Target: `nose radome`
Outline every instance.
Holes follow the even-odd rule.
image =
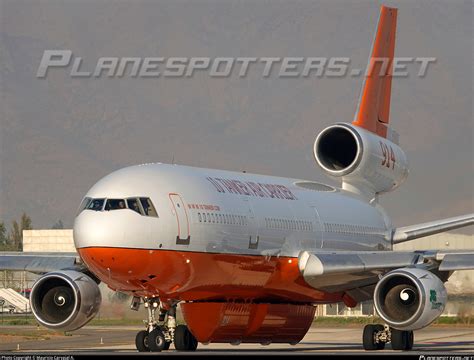
[[[76,218],[74,223],[73,232],[74,243],[76,248],[95,247],[108,247],[119,246],[124,243],[124,229],[127,222],[122,219],[117,219],[116,215],[107,212],[91,211],[82,211]]]

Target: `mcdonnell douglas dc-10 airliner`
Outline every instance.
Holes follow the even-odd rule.
[[[83,327],[95,316],[101,304],[100,281],[111,289],[132,295],[131,309],[138,310],[142,303],[148,313],[145,328],[136,335],[136,347],[140,352],[168,350],[172,342],[176,350],[194,351],[199,343],[283,343],[296,344],[304,337],[313,321],[317,304],[342,302],[350,308],[372,298],[382,324],[364,326],[362,339],[365,350],[383,349],[388,342],[394,350],[411,350],[414,342],[413,331],[426,327],[441,315],[447,302],[447,294],[444,284],[455,270],[474,269],[474,251],[393,251],[394,244],[473,224],[474,214],[467,215],[405,227],[395,227],[378,202],[378,196],[399,187],[408,175],[407,158],[389,125],[390,98],[396,27],[397,9],[382,6],[368,67],[373,69],[366,76],[353,123],[337,123],[322,130],[315,139],[314,156],[317,164],[328,175],[342,180],[342,188],[337,188],[312,181],[156,163],[128,167],[114,172],[97,182],[84,197],[74,224],[74,241],[78,254],[8,254],[0,256],[0,268],[31,271],[42,275],[34,284],[30,297],[31,309],[38,322],[47,328],[70,331]],[[186,325],[176,325],[176,311],[179,303]],[[389,59],[389,67],[380,62],[376,59]]]

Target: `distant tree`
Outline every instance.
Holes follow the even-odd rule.
[[[62,221],[63,220],[58,220],[52,227],[52,229],[64,229],[64,225]]]
[[[32,222],[30,217],[25,214],[27,213],[23,213],[21,219],[21,230],[31,230],[32,228]]]
[[[3,221],[1,222],[0,223],[0,245],[7,245],[9,241],[8,242],[7,230]]]
[[[30,217],[24,213],[23,213],[19,224],[16,220],[12,221],[12,226],[9,237],[9,241],[12,246],[14,251],[22,251],[23,247],[23,230],[32,230],[32,222]]]
[[[14,250],[18,251],[21,250],[20,247],[22,243],[22,233],[19,225],[17,221],[13,219],[9,237],[11,245],[12,245]]]

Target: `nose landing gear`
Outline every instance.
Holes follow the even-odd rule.
[[[406,350],[404,351],[412,350],[414,343],[414,336],[413,331],[402,331],[391,328],[387,325],[384,326],[379,324],[374,325],[372,324],[364,326],[363,337],[363,346],[365,350],[380,350],[384,349],[386,343],[391,342],[392,350]]]
[[[137,333],[135,342],[138,352],[160,352],[170,348],[172,342],[177,350],[184,351],[192,351],[196,350],[198,342],[189,330],[187,326],[183,325],[176,326],[176,303],[167,310],[163,305],[158,298],[143,298],[144,305],[148,312],[148,320],[143,321],[146,325],[146,329]],[[137,299],[132,300],[132,309],[138,310]],[[157,322],[155,315],[157,308],[160,312]]]

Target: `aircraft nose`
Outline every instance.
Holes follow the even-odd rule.
[[[77,249],[88,247],[106,247],[119,246],[124,243],[125,238],[124,223],[123,221],[117,221],[113,215],[105,212],[89,211],[82,211],[76,218],[74,223],[73,232],[74,242]]]

